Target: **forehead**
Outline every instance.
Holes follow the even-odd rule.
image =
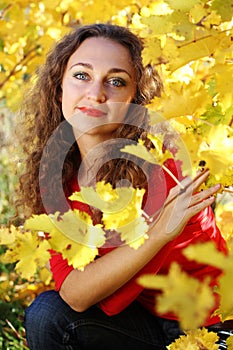
[[[70,57],[68,64],[75,64],[78,62],[83,62],[83,60],[88,63],[105,65],[107,69],[107,67],[122,68],[130,70],[131,72],[134,71],[134,67],[129,50],[121,44],[113,40],[101,37],[95,37],[91,38],[84,40],[74,53]]]

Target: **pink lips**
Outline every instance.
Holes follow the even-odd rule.
[[[87,107],[78,107],[79,110],[84,113],[90,116],[95,117],[102,117],[106,115],[107,113],[101,110],[95,108]]]

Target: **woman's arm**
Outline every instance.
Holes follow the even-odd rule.
[[[126,245],[115,249],[86,266],[84,271],[72,270],[65,279],[61,286],[60,293],[61,297],[75,310],[80,312],[84,311],[92,305],[97,303],[112,294],[117,290],[128,282],[132,278],[165,246],[181,233],[189,219],[200,211],[214,202],[214,195],[221,186],[216,186],[197,194],[193,194],[209,175],[208,171],[199,174],[193,181],[186,177],[182,182],[185,189],[181,191],[179,186],[172,188],[166,200],[163,208],[158,219],[152,225],[148,233],[149,237],[141,247],[136,250]]]

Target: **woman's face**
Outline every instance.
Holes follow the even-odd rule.
[[[63,78],[62,85],[62,109],[64,117],[72,124],[74,131],[84,134],[96,135],[97,134],[105,140],[111,137],[112,132],[116,129],[123,120],[128,108],[130,102],[132,102],[136,92],[136,81],[134,67],[128,49],[117,42],[102,37],[98,38],[94,37],[85,40],[69,59]]]

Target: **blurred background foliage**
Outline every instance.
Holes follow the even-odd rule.
[[[233,0],[191,0],[187,1],[177,0],[113,0],[109,1],[95,0],[46,0],[37,2],[26,0],[0,0],[0,225],[7,225],[11,217],[15,215],[14,204],[14,194],[17,187],[17,172],[20,162],[19,150],[14,132],[16,116],[24,94],[34,81],[34,73],[39,65],[43,63],[47,52],[53,44],[74,26],[97,22],[109,22],[126,26],[145,39],[145,49],[143,55],[144,63],[155,63],[164,82],[164,92],[161,99],[155,99],[150,107],[169,119],[173,118],[179,130],[191,131],[202,139],[213,125],[222,124],[230,129],[229,134],[232,138],[233,107]],[[53,282],[45,270],[38,272],[34,279],[29,281],[23,280],[14,273],[14,265],[0,263],[0,349],[26,349],[24,329],[22,321],[24,309],[41,291],[53,287]],[[221,179],[224,184],[228,186],[229,193],[223,193],[218,199],[215,211],[217,220],[225,239],[231,239],[233,235],[233,213],[231,188],[232,184],[233,162],[231,153],[228,158],[229,164],[225,164],[228,171]],[[5,250],[2,246],[0,253]],[[186,147],[193,148],[192,144]]]

